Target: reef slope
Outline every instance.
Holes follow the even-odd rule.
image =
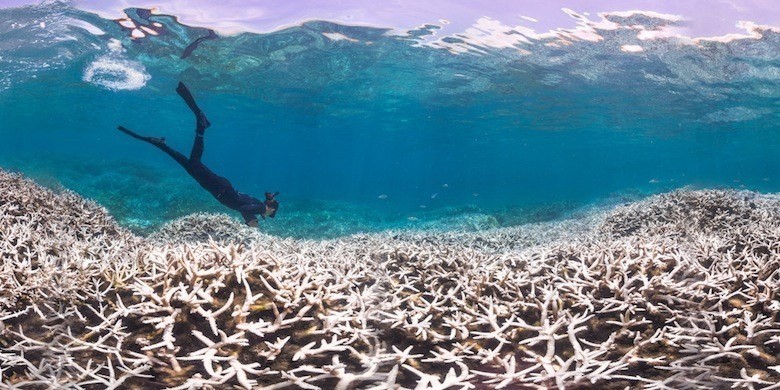
[[[318,241],[281,239],[248,229],[226,216],[201,214],[174,221],[148,238],[137,237],[117,225],[104,209],[67,191],[55,193],[17,175],[0,172],[0,366],[3,387],[150,388],[296,387],[303,388],[622,388],[626,386],[656,388],[773,387],[780,379],[780,296],[780,198],[743,191],[677,191],[571,220],[470,233],[389,232]]]

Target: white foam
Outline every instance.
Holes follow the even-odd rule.
[[[776,33],[780,33],[780,28],[769,25],[762,25],[747,21],[739,21],[736,25],[737,27],[746,31],[746,34],[739,34],[737,33],[720,36],[696,38],[696,42],[703,42],[708,41],[713,42],[728,43],[736,40],[749,39],[762,39],[764,31],[770,31]]]
[[[469,37],[468,42],[478,46],[494,48],[512,48],[519,43],[529,43],[529,40],[523,36],[518,34],[511,34],[512,30],[511,27],[507,26],[496,20],[486,17],[482,17],[470,28],[465,31],[464,35]]]
[[[136,62],[110,56],[103,56],[96,60],[87,67],[84,73],[83,80],[89,83],[103,87],[110,90],[136,90],[142,88],[151,77],[146,71],[143,65]]]
[[[117,39],[111,38],[108,43],[108,47],[111,52],[115,52],[115,53],[124,51],[124,49],[122,43]]]
[[[561,8],[563,12],[576,21],[576,28],[559,28],[539,33],[528,27],[504,25],[501,21],[487,17],[480,18],[473,25],[462,32],[449,35],[423,45],[450,50],[452,54],[475,53],[485,53],[484,48],[501,49],[514,48],[524,55],[533,50],[536,43],[549,47],[563,47],[579,41],[596,43],[605,40],[605,32],[616,32],[609,35],[622,34],[627,31],[636,31],[636,38],[640,41],[663,41],[678,45],[705,47],[707,42],[727,43],[738,40],[751,39],[757,40],[762,38],[766,32],[780,33],[780,28],[772,25],[763,25],[745,21],[738,22],[735,26],[746,33],[734,33],[721,36],[707,37],[697,37],[689,35],[689,26],[679,24],[687,19],[680,15],[637,10],[618,12],[600,12],[597,19],[588,18],[587,13],[580,13],[568,8]],[[641,45],[624,42],[620,48],[623,52],[636,53],[645,50]],[[636,20],[620,20],[641,17],[652,19],[648,25],[638,24]],[[456,42],[448,38],[459,38]],[[529,20],[521,15],[523,20]]]
[[[628,18],[639,15],[651,18],[656,19],[666,20],[672,22],[677,22],[685,20],[682,16],[678,15],[669,14],[652,11],[642,10],[631,10],[629,11],[617,11],[601,13],[600,15],[605,16],[609,15],[624,18]]]
[[[636,53],[643,52],[644,48],[638,45],[630,45],[626,44],[621,46],[621,51],[629,53]]]
[[[67,25],[80,28],[94,35],[105,35],[105,32],[101,29],[85,21],[72,18],[68,18],[65,22]]]
[[[352,42],[359,42],[358,40],[336,32],[337,33],[322,33],[324,36],[331,40],[336,41],[344,40]]]
[[[739,106],[737,107],[732,107],[710,113],[703,118],[703,122],[737,122],[748,121],[758,119],[764,115],[770,113],[770,111],[765,109],[755,109]]]
[[[694,39],[685,35],[682,28],[672,27],[667,26],[656,30],[640,30],[636,38],[642,41],[665,40],[676,42],[680,44],[691,45],[697,44]]]

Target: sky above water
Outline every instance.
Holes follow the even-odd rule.
[[[73,4],[78,8],[95,13],[105,18],[123,18],[123,9],[131,7],[155,8],[161,13],[176,15],[182,23],[195,26],[210,27],[223,34],[232,34],[242,32],[266,32],[278,30],[311,19],[335,21],[344,24],[383,27],[404,31],[423,24],[437,24],[443,27],[441,33],[448,34],[462,32],[480,18],[489,17],[508,25],[521,25],[539,32],[575,27],[577,21],[562,9],[569,9],[597,21],[599,12],[639,10],[681,16],[685,22],[681,34],[691,37],[710,37],[743,32],[736,24],[741,20],[765,25],[780,26],[780,8],[774,0],[560,0],[535,1],[399,0],[347,0],[331,1],[309,0],[225,0],[217,2],[210,0],[73,0]],[[8,7],[39,3],[31,0],[4,0],[0,3]]]

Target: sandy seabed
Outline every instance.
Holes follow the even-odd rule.
[[[270,388],[342,389],[575,388],[780,388],[780,197],[744,191],[676,191],[607,210],[594,210],[570,220],[466,233],[394,231],[315,241],[276,238],[248,228],[226,215],[195,214],[173,222],[148,237],[140,237],[117,225],[102,207],[68,191],[54,193],[17,174],[0,173],[0,388]]]

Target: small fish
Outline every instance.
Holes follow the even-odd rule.
[[[423,209],[427,208],[427,206],[425,205],[419,205],[420,208]]]
[[[435,199],[438,195],[438,193],[434,193],[431,195],[431,199]]]
[[[480,195],[477,193],[473,193],[472,195],[473,197],[477,197]]]
[[[384,194],[382,194],[377,197],[380,199],[387,199],[388,197],[388,195]]]
[[[660,182],[660,180],[656,179],[651,179],[649,182],[649,183],[654,184],[656,184]]]
[[[762,180],[766,182],[770,181],[768,180],[770,179],[766,177],[765,176]]]
[[[411,216],[407,218],[410,221],[417,221],[418,219],[417,217]]]
[[[446,183],[442,185],[443,188],[447,188],[450,186]]]

